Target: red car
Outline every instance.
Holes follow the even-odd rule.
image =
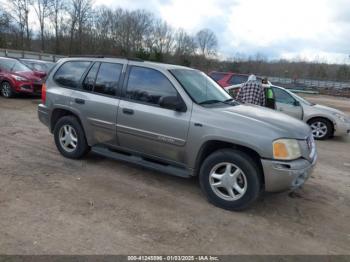
[[[239,85],[246,82],[248,79],[249,75],[247,74],[240,74],[229,72],[218,72],[214,71],[209,73],[209,76],[213,79],[221,86],[225,88],[225,87]]]
[[[13,97],[14,95],[19,93],[32,94],[41,94],[42,84],[42,79],[46,76],[46,72],[33,71],[18,60],[10,58],[0,58],[0,89],[1,95],[7,98]]]

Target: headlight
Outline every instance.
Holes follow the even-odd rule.
[[[273,155],[274,159],[281,160],[293,160],[301,157],[301,152],[299,144],[297,140],[293,139],[278,139],[273,142]]]
[[[25,78],[20,76],[14,75],[11,76],[17,81],[29,81]]]
[[[346,121],[346,117],[344,115],[337,113],[333,113],[334,116],[338,119],[344,122]]]

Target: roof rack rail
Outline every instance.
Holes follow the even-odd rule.
[[[71,55],[67,57],[74,58],[80,58],[78,57],[85,58],[114,58],[130,60],[131,61],[135,61],[144,62],[144,60],[139,58],[133,57],[114,56],[95,55]]]

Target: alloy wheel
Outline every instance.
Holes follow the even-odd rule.
[[[310,126],[312,130],[312,133],[315,138],[322,138],[327,135],[328,130],[327,125],[324,123],[320,121],[319,121],[312,123]]]
[[[247,189],[247,181],[246,176],[242,170],[237,166],[231,163],[226,162],[220,163],[214,166],[211,171],[209,177],[209,183],[214,193],[219,197],[227,201],[234,201],[240,199],[246,193]]]
[[[77,134],[74,128],[70,125],[63,125],[60,130],[59,133],[59,141],[62,148],[67,152],[72,152],[77,149],[78,139]]]

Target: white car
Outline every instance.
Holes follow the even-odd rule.
[[[312,103],[290,91],[282,87],[276,86],[269,83],[268,85],[264,85],[265,88],[271,88],[274,94],[275,105],[275,109],[289,115],[299,119],[310,125],[313,135],[315,139],[323,140],[335,136],[342,136],[350,134],[350,117],[341,111],[330,107]],[[234,86],[226,87],[225,89],[230,91],[231,94],[237,93],[236,90],[238,91],[241,85],[236,85]]]

